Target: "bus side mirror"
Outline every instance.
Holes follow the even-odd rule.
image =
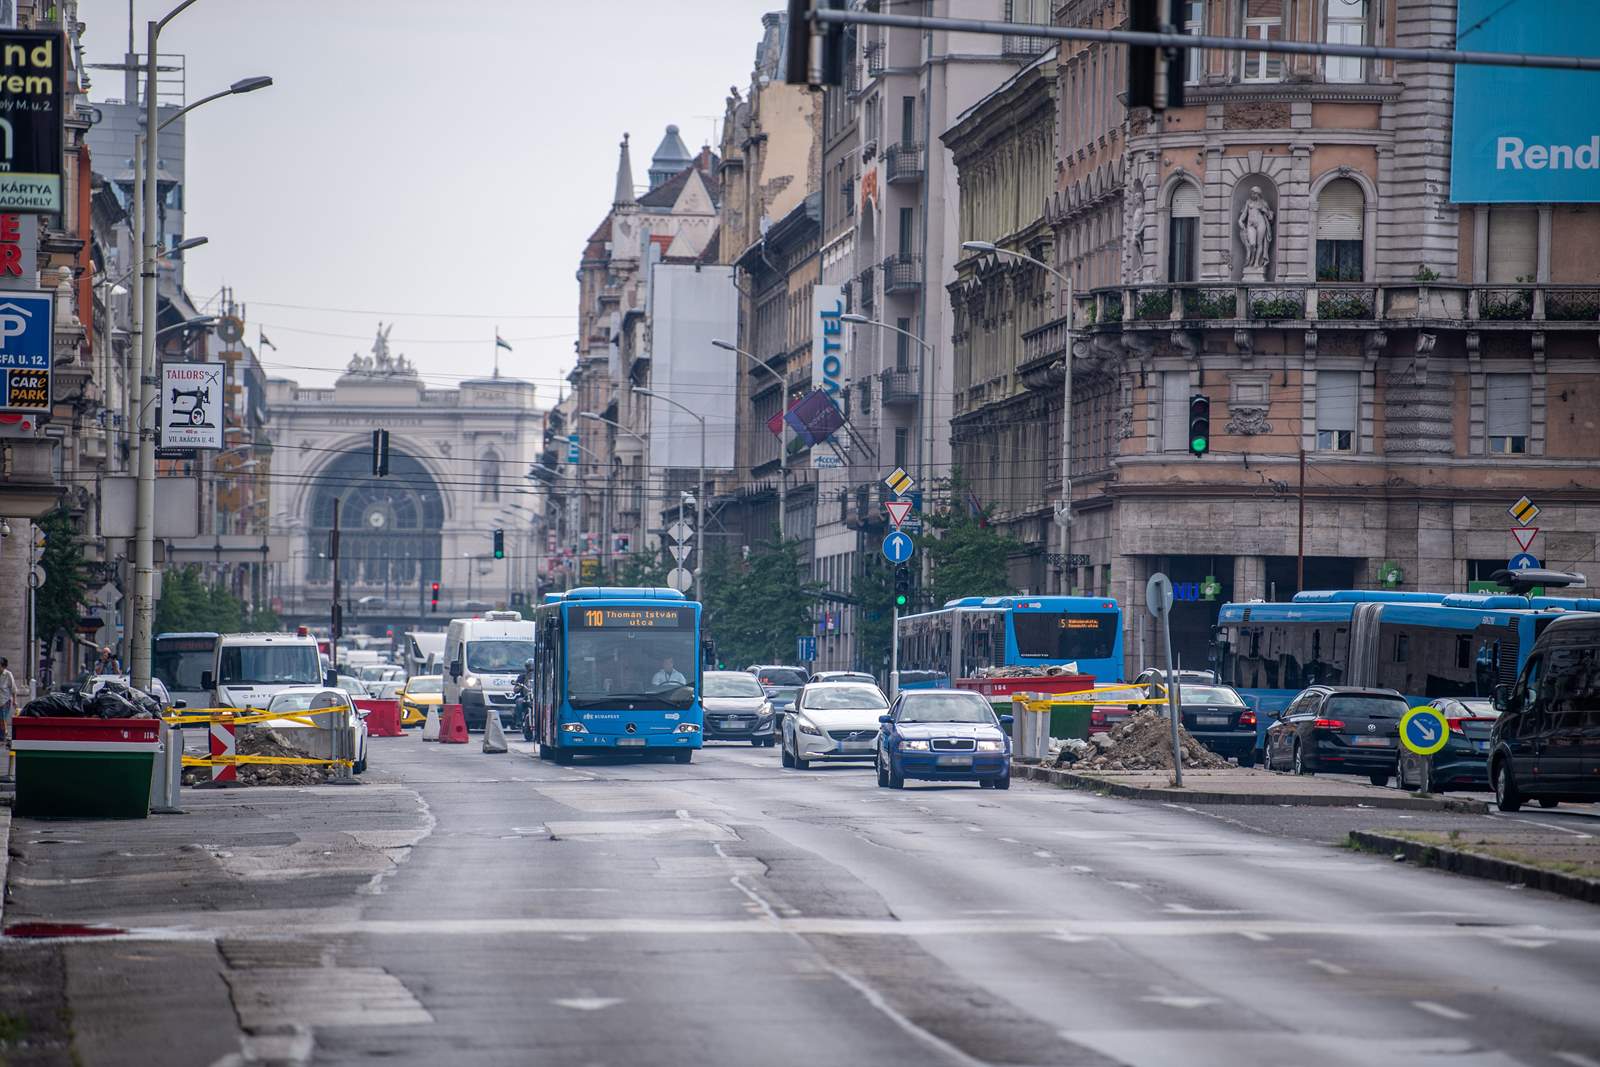
[[[1496,711],[1504,713],[1510,710],[1512,699],[1512,690],[1510,685],[1504,684],[1497,684],[1492,691],[1491,702]]]
[[[207,690],[213,689],[215,684],[214,676],[211,671],[203,671],[201,678],[201,688]]]

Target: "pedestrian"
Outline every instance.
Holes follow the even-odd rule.
[[[100,654],[96,664],[95,673],[103,675],[119,675],[123,672],[118,658],[109,646],[103,646],[100,650]]]
[[[0,739],[8,739],[10,735],[10,722],[15,709],[17,686],[16,681],[9,667],[7,658],[0,656]]]

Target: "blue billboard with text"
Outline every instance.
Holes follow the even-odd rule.
[[[1600,72],[1457,65],[1455,89],[1451,200],[1464,203],[1600,202],[1600,112],[1593,104],[1600,96]],[[1505,0],[1458,0],[1458,48],[1469,51],[1600,56],[1600,5],[1594,0],[1541,0],[1537,3],[1510,3]]]

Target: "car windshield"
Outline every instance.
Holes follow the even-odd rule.
[[[321,682],[316,647],[310,644],[286,644],[267,645],[226,645],[221,649],[217,682],[218,686],[271,685],[315,685]]]
[[[473,673],[515,673],[520,671],[524,662],[536,654],[533,640],[517,639],[487,639],[466,642],[466,669]]]
[[[759,684],[766,686],[801,686],[806,683],[807,677],[803,672],[790,668],[768,668],[759,670],[757,677]]]
[[[1184,704],[1199,704],[1233,706],[1243,706],[1243,701],[1232,688],[1213,686],[1182,685],[1180,689],[1180,701]]]
[[[968,723],[998,725],[997,720],[988,702],[975,693],[909,694],[903,698],[896,720],[901,723]]]
[[[339,675],[337,679],[337,687],[346,691],[357,697],[365,697],[370,695],[366,685],[359,679],[352,676]]]
[[[704,697],[723,698],[759,698],[764,696],[765,692],[756,680],[748,674],[732,672],[715,672],[704,675],[703,692]]]
[[[1336,695],[1329,697],[1324,707],[1324,714],[1333,717],[1342,716],[1363,716],[1373,718],[1387,718],[1398,719],[1403,716],[1407,709],[1404,699],[1376,696]]]
[[[1453,711],[1458,708],[1466,712],[1470,717],[1487,718],[1496,718],[1500,714],[1493,706],[1491,701],[1484,699],[1459,699],[1446,706],[1446,711]]]
[[[411,679],[405,684],[405,691],[410,695],[437,695],[442,693],[442,676],[419,676]]]
[[[268,706],[268,710],[274,712],[296,712],[319,708],[334,707],[341,703],[336,696],[325,691],[313,693],[297,692],[281,693],[273,697]]]
[[[804,707],[809,710],[886,709],[888,705],[886,700],[876,687],[853,685],[830,685],[825,687],[807,690],[804,697]]]

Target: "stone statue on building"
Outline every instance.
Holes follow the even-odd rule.
[[[1251,282],[1265,282],[1267,268],[1271,260],[1274,214],[1263,195],[1260,184],[1252,186],[1237,221],[1238,233],[1243,253],[1242,281]]]
[[[346,369],[347,374],[379,375],[397,377],[415,377],[415,370],[404,355],[391,356],[389,348],[389,334],[392,330],[393,322],[386,329],[380,321],[370,357],[354,354]]]
[[[1146,215],[1144,203],[1144,188],[1142,182],[1135,182],[1131,189],[1132,211],[1129,227],[1131,232],[1132,272],[1134,281],[1143,281],[1145,276],[1145,233]]]

